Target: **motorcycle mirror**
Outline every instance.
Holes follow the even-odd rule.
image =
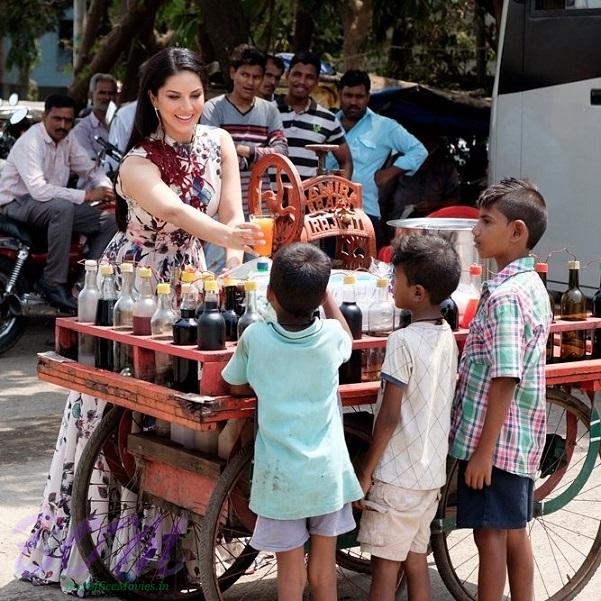
[[[19,123],[24,119],[27,117],[28,111],[26,108],[19,108],[13,112],[9,119],[9,123],[12,125],[15,125]]]
[[[117,110],[117,105],[111,100],[109,103],[106,114],[105,120],[108,126],[111,122]]]
[[[13,93],[9,96],[8,101],[9,105],[11,106],[15,106],[18,104],[19,100],[19,96],[17,93]]]

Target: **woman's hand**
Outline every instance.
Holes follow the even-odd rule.
[[[263,232],[257,224],[244,222],[231,227],[222,246],[232,249],[243,250],[256,256],[253,246],[264,241]]]

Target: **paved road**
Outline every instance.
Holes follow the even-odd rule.
[[[64,405],[65,392],[57,387],[38,381],[35,372],[36,352],[53,349],[53,334],[52,323],[31,325],[25,336],[13,350],[0,358],[0,601],[28,601],[36,599],[63,601],[67,599],[56,586],[33,587],[30,583],[15,581],[12,571],[18,547],[36,516]],[[565,527],[569,531],[582,531],[581,524],[587,511],[601,516],[601,500],[594,500],[579,511]],[[453,601],[440,579],[430,555],[430,572],[433,584],[433,600],[438,601]],[[578,601],[599,601],[601,587],[601,569],[578,597]],[[549,564],[557,561],[552,549],[537,558],[543,572]],[[589,488],[588,501],[593,495],[598,499],[601,483]],[[547,598],[540,585],[537,590],[537,601]],[[341,590],[341,598],[351,601],[355,599]],[[567,545],[574,543],[576,537],[572,536]],[[114,597],[104,597],[109,601],[116,601]],[[261,595],[263,601],[268,601],[269,597]]]

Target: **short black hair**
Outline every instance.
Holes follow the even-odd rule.
[[[271,54],[266,54],[266,65],[268,61],[269,62],[272,62],[278,69],[282,71],[282,74],[285,70],[285,64],[283,60],[279,57],[275,55]]]
[[[512,178],[504,179],[483,191],[478,200],[478,207],[483,208],[494,208],[504,215],[509,221],[522,220],[528,229],[527,249],[531,250],[539,241],[546,230],[547,224],[547,208],[543,197],[538,190],[535,184],[526,179]]]
[[[321,59],[319,55],[313,52],[307,51],[302,51],[295,54],[291,60],[289,67],[289,73],[295,65],[299,63],[306,64],[314,66],[316,72],[316,76],[319,77],[321,69]]]
[[[57,94],[53,94],[48,96],[45,100],[44,109],[47,114],[51,109],[56,108],[72,108],[75,112],[76,105],[75,100],[69,96],[65,95]]]
[[[432,304],[439,304],[453,293],[459,284],[461,273],[461,262],[457,251],[451,242],[441,236],[432,234],[412,234],[399,236],[393,243],[394,252],[392,262],[394,266],[402,266],[404,272],[410,285],[420,285],[429,293]]]
[[[264,72],[266,65],[266,57],[263,52],[251,45],[247,44],[240,44],[231,52],[229,59],[230,67],[236,70],[243,65],[260,66]]]
[[[275,255],[271,269],[269,286],[282,308],[292,315],[300,317],[306,316],[310,317],[323,301],[331,271],[331,262],[329,257],[317,247],[306,243],[294,243],[280,248]]]
[[[367,93],[369,94],[371,87],[370,77],[366,71],[350,69],[346,71],[341,78],[338,85],[339,90],[341,90],[345,87],[353,87],[361,85],[365,87]]]

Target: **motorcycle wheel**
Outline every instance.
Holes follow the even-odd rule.
[[[27,318],[18,316],[8,316],[6,306],[0,305],[0,356],[13,347],[23,334],[27,322]],[[3,296],[13,268],[11,261],[4,257],[0,257],[0,298]]]

